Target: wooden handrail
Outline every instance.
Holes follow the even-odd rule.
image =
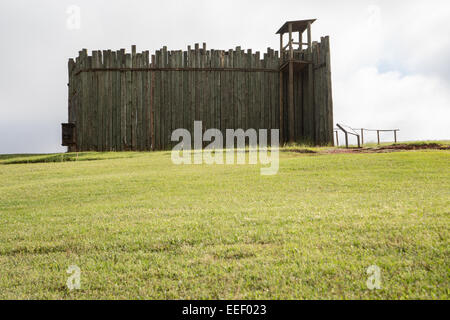
[[[397,143],[397,132],[401,130],[399,129],[373,129],[359,128],[357,129],[353,128],[350,129],[354,130],[360,130],[361,134],[359,135],[353,132],[349,131],[348,131],[338,124],[336,124],[338,128],[334,128],[333,131],[336,132],[336,139],[337,145],[339,145],[338,138],[338,131],[339,129],[343,131],[345,135],[346,141],[346,148],[348,148],[348,134],[350,134],[354,135],[358,137],[358,147],[362,146],[364,143],[364,131],[370,131],[377,132],[377,142],[379,146],[380,144],[380,132],[393,132],[394,134],[394,143]],[[361,145],[360,142],[360,136],[361,138]]]
[[[344,132],[345,136],[346,149],[347,147],[348,149],[348,135],[349,133],[356,136],[357,138],[358,144],[358,148],[362,147],[360,145],[360,136],[358,134],[351,132],[349,132],[342,127],[341,125],[337,124],[336,124],[338,128],[342,130]]]

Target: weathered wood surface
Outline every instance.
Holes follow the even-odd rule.
[[[70,146],[69,151],[116,151],[133,150],[140,151],[169,149],[175,144],[170,141],[172,131],[178,128],[186,128],[193,134],[193,121],[198,120],[203,121],[203,132],[210,128],[218,128],[224,133],[226,129],[281,129],[280,137],[282,143],[292,139],[297,142],[322,145],[333,143],[333,126],[329,37],[323,37],[320,43],[314,42],[310,50],[296,50],[293,54],[294,59],[314,62],[301,71],[279,72],[280,64],[279,52],[268,48],[261,58],[260,52],[245,51],[238,47],[233,50],[207,50],[206,44],[189,47],[187,51],[168,51],[166,46],[151,55],[148,51],[138,53],[133,45],[130,53],[126,53],[125,49],[96,51],[89,57],[86,49],[80,50],[78,58],[69,60],[69,91],[68,104],[69,122],[75,124],[76,146]],[[288,89],[293,93],[292,100],[288,99]]]

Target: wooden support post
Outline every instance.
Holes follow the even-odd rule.
[[[397,133],[396,135],[397,130],[394,130],[394,142],[397,143]]]
[[[284,56],[283,52],[284,54],[283,41],[283,35],[281,32],[280,37],[280,67],[283,63],[284,61]]]
[[[308,23],[307,26],[307,37],[308,49],[311,53],[312,50],[312,46],[311,45],[312,41],[311,32],[311,23]]]
[[[335,131],[336,135],[336,146],[339,147],[339,143],[338,132],[337,130]]]
[[[308,64],[307,77],[307,89],[306,98],[307,96],[306,103],[307,107],[305,111],[308,113],[308,119],[310,123],[307,126],[307,132],[305,132],[305,138],[312,143],[316,143],[315,131],[316,121],[314,113],[314,85],[313,66],[312,59],[313,61],[312,52],[311,25],[312,24],[308,23],[307,28],[307,43],[308,43],[306,51],[307,52],[306,56],[306,60],[311,63]]]
[[[379,130],[377,130],[377,135],[378,145],[380,145],[380,139]]]
[[[284,113],[283,104],[283,73],[280,69],[279,76],[279,84],[280,82],[279,91],[279,95],[280,115],[280,146],[282,146],[284,142],[284,134],[283,111]]]
[[[291,22],[288,26],[289,34],[289,67],[288,98],[289,106],[288,104],[289,111],[288,115],[289,137],[289,142],[294,142],[295,138],[294,125],[295,125],[294,120],[294,97],[293,90],[294,92],[293,77],[293,56],[292,33],[292,25]]]
[[[365,129],[361,128],[361,146],[363,146],[364,142],[364,133],[363,135],[364,130]]]
[[[360,136],[357,136],[358,149],[359,148],[361,147],[360,140]]]
[[[283,131],[284,130],[283,125],[283,77],[283,73],[281,69],[280,69],[279,76],[279,113],[280,121],[279,125],[280,133],[279,137],[280,139],[280,146],[282,146],[284,142],[284,138]],[[284,57],[283,50],[283,35],[281,32],[280,37],[280,57],[279,62],[280,60],[279,66],[281,67],[283,63],[283,55]]]
[[[348,133],[347,132],[343,132],[345,133],[345,143],[347,149],[348,147]]]
[[[299,45],[298,50],[300,50],[301,52],[303,44],[302,37],[302,32],[299,31]]]
[[[288,41],[289,47],[289,58],[290,60],[293,59],[293,45],[292,41],[293,43],[292,34],[292,25],[291,22],[288,26],[289,42]]]

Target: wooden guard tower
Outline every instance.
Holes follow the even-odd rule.
[[[281,141],[285,141],[288,137],[289,142],[295,142],[294,101],[294,72],[299,73],[306,71],[309,83],[313,82],[312,40],[311,35],[311,24],[317,19],[310,19],[306,20],[286,21],[276,33],[280,35],[280,70],[279,74],[280,80],[280,125]],[[283,86],[285,73],[288,73],[287,103],[288,107],[288,127],[289,137],[282,136],[284,131],[283,110]],[[303,50],[303,46],[306,46],[306,53],[303,59],[294,59],[294,52],[301,53]],[[307,96],[313,97],[313,87],[309,85]],[[283,38],[284,33],[288,33],[288,42],[284,45]],[[293,33],[298,31],[298,42],[294,41]],[[306,38],[306,42],[303,42],[303,33],[307,30]]]

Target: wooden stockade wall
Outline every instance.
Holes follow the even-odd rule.
[[[170,141],[172,131],[178,128],[187,128],[192,134],[195,119],[203,122],[203,129],[216,128],[223,132],[227,129],[280,129],[280,118],[288,118],[287,107],[280,108],[280,59],[277,52],[269,48],[261,57],[259,52],[245,51],[238,47],[234,50],[209,50],[197,44],[186,51],[169,51],[164,47],[151,56],[148,50],[138,54],[134,45],[130,54],[123,49],[116,51],[107,50],[95,51],[89,56],[86,49],[80,50],[78,58],[69,60],[69,123],[74,125],[74,144],[69,144],[69,151],[87,151],[162,150],[172,148],[177,142]],[[314,43],[312,53],[314,80],[311,84],[303,73],[296,74],[295,81],[296,94],[295,99],[295,141],[319,144],[333,144],[330,65],[329,60],[329,44],[327,36],[320,44]],[[283,130],[288,130],[286,125]]]

